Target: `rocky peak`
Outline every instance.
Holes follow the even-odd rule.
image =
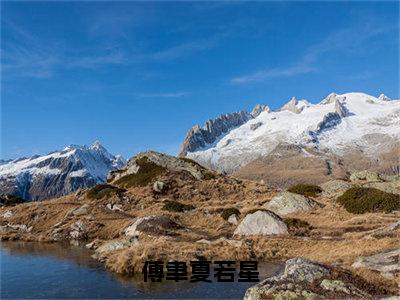
[[[185,156],[189,152],[193,152],[203,148],[214,143],[217,139],[221,137],[232,129],[241,125],[245,123],[254,117],[250,113],[243,111],[221,115],[214,119],[210,119],[206,121],[203,127],[196,125],[189,130],[181,147],[180,156]]]
[[[345,107],[341,101],[336,98],[335,99],[335,112],[341,117],[345,117],[347,113],[347,111]]]
[[[290,101],[285,104],[285,105],[281,107],[280,111],[289,111],[297,114],[301,113],[301,112],[305,107],[309,106],[309,103],[305,100],[298,101],[295,97],[292,97]]]
[[[391,101],[392,99],[387,96],[383,94],[380,94],[379,98],[378,96],[378,100],[385,101]]]
[[[322,100],[319,104],[329,104],[337,102],[335,101],[339,101],[343,102],[346,98],[345,96],[340,96],[333,92],[334,93],[330,93],[326,98]]]
[[[260,104],[257,104],[253,109],[250,114],[251,114],[253,118],[256,118],[261,113],[265,111],[270,112],[271,110],[268,106]]]

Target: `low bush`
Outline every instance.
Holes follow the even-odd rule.
[[[284,219],[283,220],[286,225],[287,225],[289,233],[293,235],[302,236],[307,235],[313,228],[308,222],[295,218],[286,218]]]
[[[181,203],[177,201],[171,200],[165,200],[164,203],[163,210],[166,210],[172,212],[184,212],[192,210],[195,208],[193,205],[189,205]]]
[[[209,180],[214,179],[216,178],[216,174],[215,173],[210,171],[206,171],[205,173],[204,171],[203,178],[205,180]]]
[[[13,206],[17,204],[23,203],[24,201],[21,197],[14,195],[1,195],[0,198],[0,204],[7,206]]]
[[[99,184],[92,188],[87,192],[87,197],[91,199],[100,199],[106,197],[110,197],[114,195],[122,195],[126,190],[107,184]]]
[[[227,208],[223,209],[221,213],[221,217],[226,220],[228,220],[231,215],[235,215],[239,216],[240,215],[240,211],[236,208],[232,208],[234,207],[230,208]]]
[[[322,190],[319,186],[307,184],[298,184],[289,188],[288,191],[294,193],[299,194],[305,196],[314,197],[321,193],[322,191]]]
[[[197,162],[192,159],[184,157],[180,157],[179,159],[185,162],[189,163],[193,165],[195,165],[201,168],[205,168]]]
[[[143,158],[137,159],[136,163],[139,167],[137,173],[124,176],[116,181],[115,184],[121,186],[125,188],[136,187],[142,187],[147,185],[152,182],[154,182],[157,177],[167,172],[167,169],[149,160],[145,157],[141,157]]]
[[[389,193],[373,188],[357,187],[353,187],[346,191],[344,194],[337,198],[338,203],[340,203],[347,211],[352,213],[359,214],[370,212],[383,212],[388,213],[400,209],[400,196],[395,194]]]

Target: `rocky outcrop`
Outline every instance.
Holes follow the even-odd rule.
[[[142,217],[137,219],[132,225],[128,226],[125,230],[125,235],[129,237],[133,237],[138,236],[142,233],[144,234],[160,236],[158,235],[167,235],[172,236],[177,235],[176,231],[183,228],[181,225],[172,220],[168,217],[164,216],[148,216]]]
[[[287,225],[283,222],[281,218],[274,213],[270,211],[264,210],[259,210],[255,212],[247,214],[247,216],[243,219],[234,232],[234,235],[241,235],[245,236],[254,235],[277,235],[288,234],[288,230]]]
[[[114,251],[119,250],[125,249],[139,244],[138,240],[135,236],[131,238],[115,240],[108,241],[100,245],[95,251],[96,255],[99,255]]]
[[[87,188],[106,181],[107,172],[122,167],[125,161],[122,157],[111,155],[99,142],[95,142],[92,146],[78,146],[74,145],[66,147],[64,150],[50,153],[47,155],[15,160],[0,165],[0,194],[9,195],[16,195],[28,201],[33,200],[41,200],[60,196],[72,193],[82,188]]]
[[[388,182],[369,182],[363,185],[363,187],[368,187],[377,189],[383,191],[387,193],[398,194],[400,194],[400,180],[396,181]]]
[[[381,95],[378,97],[379,100],[384,101],[391,101],[392,99],[387,96],[383,94],[379,94]]]
[[[155,173],[148,168],[156,169],[160,173],[169,171],[172,172],[180,172],[184,171],[190,173],[194,178],[199,180],[204,178],[204,173],[210,172],[197,163],[187,158],[179,158],[165,154],[153,151],[140,153],[129,160],[123,169],[111,171],[106,180],[111,183],[115,182],[122,178],[130,175],[139,174],[143,171],[144,172]],[[162,184],[158,182],[156,189],[160,189]],[[166,188],[164,184],[162,188]]]
[[[364,180],[368,182],[377,182],[382,181],[378,173],[376,172],[365,170],[361,171],[353,172],[350,176],[350,181],[357,181]]]
[[[369,292],[363,289],[367,287],[370,288],[365,282],[361,283],[347,273],[333,270],[332,268],[318,263],[301,258],[294,258],[287,261],[286,262],[284,271],[280,275],[268,278],[260,283],[252,287],[247,290],[244,299],[248,300],[271,299],[358,299],[371,298]]]
[[[249,120],[253,118],[253,116],[247,112],[243,111],[232,113],[222,115],[217,118],[207,120],[203,127],[196,125],[191,128],[188,132],[181,147],[180,151],[179,156],[185,156],[189,152],[193,152],[199,149],[201,149],[213,143],[220,137],[224,134],[228,132],[232,129],[241,125],[245,123]]]
[[[400,272],[400,248],[391,251],[387,251],[370,256],[366,257],[360,257],[353,263],[352,267],[357,268],[364,268],[380,272],[385,276],[390,277],[395,274]]]
[[[266,112],[270,112],[271,110],[268,106],[259,104],[257,104],[253,109],[250,114],[251,114],[252,117],[255,118],[263,112],[266,111]]]
[[[188,132],[182,144],[179,156],[186,156],[190,152],[194,152],[205,148],[214,143],[224,135],[233,129],[242,125],[248,121],[259,116],[264,111],[270,112],[271,111],[269,107],[265,105],[257,104],[250,113],[243,111],[225,114],[221,115],[214,119],[208,119],[202,128],[198,125],[193,126]]]
[[[320,186],[323,191],[324,195],[328,196],[329,197],[337,197],[344,193],[347,190],[353,186],[352,184],[346,181],[337,179],[339,180],[331,180],[324,183],[320,185]]]
[[[304,212],[312,209],[318,206],[318,203],[313,200],[306,198],[305,196],[289,192],[282,192],[271,199],[271,201],[266,204],[265,208],[279,215],[280,216],[284,216],[288,214],[300,212]]]
[[[306,107],[310,104],[307,101],[303,100],[299,101],[294,97],[292,97],[290,101],[283,106],[281,107],[280,111],[289,111],[294,113],[297,114],[301,113],[305,107]]]

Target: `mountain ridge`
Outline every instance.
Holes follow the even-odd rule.
[[[122,167],[126,163],[125,159],[120,156],[115,156],[111,154],[103,147],[99,141],[97,141],[89,146],[70,145],[59,151],[52,151],[45,155],[35,155],[29,158],[20,158],[5,162],[0,165],[0,193],[17,195],[21,197],[25,200],[41,200],[54,197],[62,196],[75,191],[80,188],[84,188],[91,187],[99,183],[106,182],[107,175],[109,171]]]
[[[375,156],[385,153],[400,137],[400,100],[393,100],[382,94],[378,98],[362,93],[348,93],[339,95],[332,93],[314,105],[306,100],[291,99],[279,109],[274,111],[263,111],[256,117],[229,131],[213,145],[187,153],[186,157],[190,158],[207,167],[228,173],[234,173],[252,161],[267,156],[281,143],[285,143],[316,148],[331,155],[341,157],[356,152],[373,160]]]

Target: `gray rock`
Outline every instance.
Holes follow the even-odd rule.
[[[371,256],[358,258],[353,264],[352,267],[357,268],[364,268],[380,272],[384,274],[400,272],[400,248],[394,250],[382,252]]]
[[[231,214],[233,215],[230,215],[227,221],[232,224],[235,225],[239,224],[238,223],[238,216],[235,214]]]
[[[110,183],[114,182],[122,177],[140,172],[140,167],[137,162],[145,157],[149,161],[167,170],[176,172],[183,171],[189,172],[195,179],[201,180],[204,176],[205,168],[194,162],[180,158],[168,155],[153,151],[146,152],[140,153],[128,161],[124,168],[117,171],[110,172],[107,178]]]
[[[10,231],[14,231],[31,232],[33,228],[34,227],[30,226],[28,227],[27,225],[23,224],[7,224],[3,226],[0,226],[0,232]]]
[[[298,282],[306,281],[310,283],[327,275],[330,274],[329,269],[315,262],[310,261],[302,258],[294,258],[286,261],[285,270],[283,276],[286,277],[290,277],[293,281]]]
[[[253,213],[249,214],[243,219],[234,232],[234,235],[242,235],[246,236],[251,235],[281,235],[288,234],[288,229],[286,225],[279,216],[270,211],[259,210]]]
[[[120,211],[122,212],[123,210],[121,206],[122,205],[112,204],[110,203],[106,205],[107,208],[113,211]]]
[[[400,181],[393,181],[391,182],[369,182],[363,185],[363,187],[368,187],[378,189],[387,193],[400,194]]]
[[[70,237],[73,239],[77,239],[76,240],[85,238],[86,234],[85,232],[86,228],[86,227],[82,221],[77,221],[71,225]]]
[[[301,258],[294,258],[286,261],[284,272],[276,276],[268,278],[252,287],[247,290],[244,299],[249,300],[274,299],[319,299],[332,298],[333,295],[338,298],[347,298],[351,299],[356,298],[370,298],[370,295],[356,287],[350,282],[336,279],[329,268],[316,262],[311,261]]]
[[[117,250],[125,249],[133,246],[138,245],[139,242],[137,238],[129,238],[131,239],[126,239],[112,240],[102,244],[95,251],[97,255],[102,254]]]
[[[289,214],[298,212],[302,212],[310,210],[318,206],[317,202],[307,198],[302,195],[297,194],[288,192],[281,192],[276,196],[272,198],[270,202],[266,203],[264,207],[269,210],[272,211],[280,216],[283,216]]]
[[[80,216],[86,214],[87,214],[89,207],[89,205],[87,204],[86,204],[82,205],[82,206],[78,208],[73,210],[72,213],[75,216]]]
[[[382,181],[378,173],[376,172],[365,170],[363,171],[361,171],[353,172],[350,177],[350,181],[354,181],[365,180],[369,182],[375,182]]]
[[[326,196],[333,197],[338,197],[353,186],[352,184],[343,180],[331,180],[329,181],[324,183],[320,185],[321,188]]]
[[[165,216],[147,216],[145,217],[141,217],[137,219],[134,223],[126,228],[124,232],[126,236],[131,237],[139,236],[141,233],[158,236],[163,235],[176,235],[176,231],[184,227],[169,218]]]
[[[337,292],[341,292],[345,294],[351,295],[355,295],[359,297],[368,297],[369,295],[363,291],[355,287],[353,284],[349,283],[344,283],[343,281],[339,280],[333,280],[325,279],[321,282],[320,286],[325,289],[330,291]]]
[[[153,187],[153,191],[157,193],[161,193],[165,190],[166,186],[164,182],[160,181],[156,181],[155,183],[154,181]]]
[[[4,218],[9,218],[13,216],[13,215],[12,211],[8,210],[1,216]]]

